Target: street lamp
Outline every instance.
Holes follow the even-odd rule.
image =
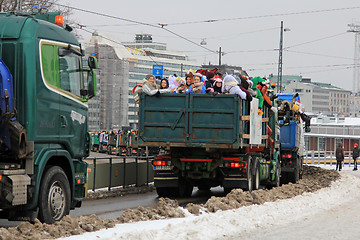
[[[283,21],[281,21],[280,41],[279,52],[278,70],[278,79],[277,84],[278,88],[277,91],[278,93],[282,91],[282,61],[283,43],[283,32],[287,31],[291,31],[290,30],[289,28],[283,28]]]

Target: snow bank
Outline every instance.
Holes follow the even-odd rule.
[[[353,176],[347,171],[343,171],[341,179],[332,183],[331,187],[324,188],[314,193],[308,193],[289,199],[272,202],[268,202],[261,205],[253,205],[233,210],[221,211],[214,213],[203,213],[199,216],[190,215],[186,214],[186,218],[160,220],[123,224],[118,224],[113,228],[60,239],[75,240],[82,240],[101,239],[105,240],[126,239],[140,239],[138,240],[153,239],[210,239],[237,238],[243,234],[261,228],[263,232],[268,228],[275,226],[280,226],[317,213],[324,210],[328,210],[336,206],[345,201],[360,197],[360,178]]]

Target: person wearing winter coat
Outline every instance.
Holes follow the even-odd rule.
[[[354,167],[353,171],[356,171],[357,169],[357,159],[359,156],[360,149],[358,147],[358,143],[355,143],[354,146],[353,153],[353,157],[352,155],[354,162]]]
[[[337,170],[341,171],[342,167],[342,162],[344,159],[344,151],[342,143],[339,143],[335,153],[336,159],[337,160],[336,169]]]
[[[214,84],[213,88],[214,90],[214,94],[218,94],[222,93],[221,88],[222,90],[222,83],[223,83],[221,78],[218,76],[216,76],[213,84]]]
[[[222,91],[223,93],[227,91],[228,92],[231,94],[235,94],[239,95],[242,99],[246,99],[246,93],[240,89],[239,85],[238,87],[239,82],[232,76],[230,75],[226,75],[223,80],[222,89]]]
[[[189,93],[206,93],[206,89],[203,82],[201,80],[201,76],[197,74],[195,74],[194,79],[194,84],[191,85],[191,86],[188,90]]]
[[[156,94],[157,95],[161,93],[168,93],[172,91],[169,89],[159,89],[155,82],[155,79],[153,75],[147,75],[146,77],[146,81],[142,89],[146,94],[151,95],[151,96]]]

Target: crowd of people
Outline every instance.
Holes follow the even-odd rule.
[[[199,70],[195,72],[189,71],[184,78],[177,77],[176,75],[171,75],[166,78],[159,80],[159,86],[157,83],[156,78],[152,75],[147,75],[146,80],[142,87],[142,91],[149,95],[153,95],[167,93],[186,93],[209,94],[217,95],[218,94],[238,94],[242,99],[250,101],[254,98],[259,99],[258,108],[258,114],[263,115],[263,105],[275,112],[277,109],[272,106],[272,100],[277,96],[273,93],[272,97],[268,97],[268,90],[270,81],[268,79],[259,77],[251,78],[245,75],[238,76],[234,75],[225,75],[224,77],[215,69],[213,70]]]

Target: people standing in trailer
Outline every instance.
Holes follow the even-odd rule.
[[[194,82],[194,78],[193,80],[194,77],[192,72],[189,72],[189,73],[185,75],[186,87],[187,92],[188,90]]]
[[[214,90],[214,94],[218,94],[222,93],[222,86],[223,82],[221,78],[219,76],[215,76],[214,81],[213,85],[214,84],[213,88]]]
[[[342,143],[339,143],[335,153],[336,159],[337,160],[336,169],[337,170],[341,171],[342,167],[342,162],[344,159],[344,151]]]
[[[239,95],[242,99],[246,99],[246,93],[240,89],[239,85],[238,87],[239,82],[232,76],[230,75],[226,75],[223,80],[222,90],[223,94],[224,92],[228,92],[231,94],[235,94]]]
[[[168,89],[158,89],[160,88],[156,85],[154,76],[152,75],[147,75],[146,77],[146,81],[142,89],[144,90],[142,91],[149,95],[157,95],[161,93],[167,93],[172,92]]]
[[[354,167],[353,171],[359,170],[357,168],[357,158],[359,157],[359,153],[360,149],[358,147],[358,143],[355,143],[354,146],[353,153]]]
[[[168,80],[164,78],[164,79],[161,80],[160,85],[160,89],[169,89],[169,84]]]
[[[201,74],[197,73],[195,73],[194,80],[194,84],[190,87],[188,92],[193,93],[206,93],[206,89],[203,82],[201,80]]]

